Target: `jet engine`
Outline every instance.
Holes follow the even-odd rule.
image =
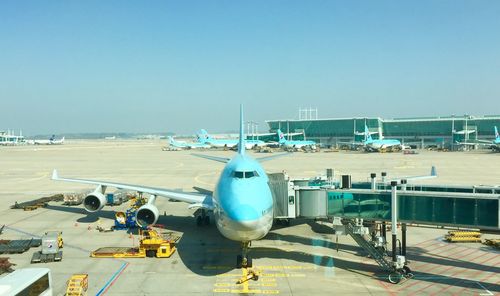
[[[95,191],[86,196],[83,203],[85,208],[88,212],[95,212],[99,211],[103,208],[106,203],[106,199],[104,195],[104,194]]]
[[[136,215],[136,221],[139,226],[145,226],[152,225],[156,223],[159,217],[159,212],[157,207],[152,204],[148,203],[148,204],[144,205],[137,210]]]

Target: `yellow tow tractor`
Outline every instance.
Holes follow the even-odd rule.
[[[96,250],[91,253],[91,257],[98,258],[143,258],[147,257],[168,258],[176,251],[175,242],[181,237],[175,235],[172,233],[168,233],[166,238],[153,229],[140,230],[140,239],[138,248],[120,247],[104,247]]]

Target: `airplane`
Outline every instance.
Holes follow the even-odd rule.
[[[498,131],[497,126],[494,127],[495,133],[495,139],[492,143],[492,147],[491,145],[492,150],[497,151],[495,152],[500,152],[500,135]]]
[[[176,148],[185,149],[207,149],[211,147],[210,145],[202,143],[194,143],[180,142],[176,141],[173,137],[169,136],[167,137],[168,139],[169,145],[172,146]]]
[[[362,144],[363,145],[365,150],[374,152],[388,149],[392,150],[396,149],[399,150],[403,148],[401,143],[399,140],[393,139],[373,139],[369,130],[366,124],[365,126],[365,138]]]
[[[307,147],[309,147],[313,149],[316,149],[316,142],[308,140],[287,140],[285,139],[285,135],[283,133],[279,128],[277,131],[279,142],[280,145],[287,148],[292,148],[301,149]]]
[[[47,140],[31,140],[30,139],[29,144],[40,145],[61,145],[64,143],[65,139],[65,137],[60,138],[62,139],[56,140],[55,135],[53,135]]]
[[[268,182],[268,177],[260,163],[288,154],[282,154],[254,159],[245,153],[245,144],[243,118],[243,107],[240,105],[240,119],[238,151],[233,158],[226,158],[200,154],[192,155],[215,161],[225,163],[214,191],[202,190],[198,193],[185,192],[139,185],[135,185],[105,181],[65,178],[59,177],[57,170],[53,171],[52,180],[98,185],[96,189],[85,198],[83,203],[85,208],[88,212],[96,212],[102,209],[106,203],[105,193],[106,187],[131,190],[150,195],[146,204],[140,207],[136,213],[136,221],[141,226],[155,225],[159,217],[159,210],[154,204],[157,197],[160,196],[189,203],[188,208],[197,208],[197,225],[211,221],[207,212],[213,212],[215,223],[220,233],[228,239],[241,242],[242,250],[241,255],[237,255],[237,267],[252,267],[252,261],[248,254],[251,242],[263,238],[270,231],[273,221],[273,198]]]
[[[492,141],[478,140],[465,143],[466,142],[458,142],[457,140],[456,144],[461,145],[467,146],[485,145],[489,146],[489,148],[496,152],[500,152],[500,134],[499,134],[497,126],[494,126],[495,139]]]
[[[215,139],[211,137],[205,129],[201,129],[197,136],[198,142],[204,144],[208,144],[212,147],[217,148],[226,148],[233,149],[238,147],[239,141],[238,139]],[[255,147],[262,147],[268,145],[264,141],[258,140],[248,140],[248,139],[244,141],[246,149],[251,149]]]

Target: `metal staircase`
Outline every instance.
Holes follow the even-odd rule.
[[[343,223],[345,227],[347,233],[355,240],[358,245],[368,252],[370,256],[374,259],[381,268],[388,272],[394,272],[394,268],[392,264],[391,260],[389,260],[385,253],[374,247],[370,242],[365,239],[364,235],[359,234],[354,231],[354,226],[352,220],[344,220]]]

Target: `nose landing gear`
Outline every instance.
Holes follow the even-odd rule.
[[[253,263],[252,264],[252,259],[247,256],[249,255],[247,255],[250,248],[251,242],[242,242],[242,254],[237,256],[237,265],[236,263],[237,268],[243,268],[252,267]]]

